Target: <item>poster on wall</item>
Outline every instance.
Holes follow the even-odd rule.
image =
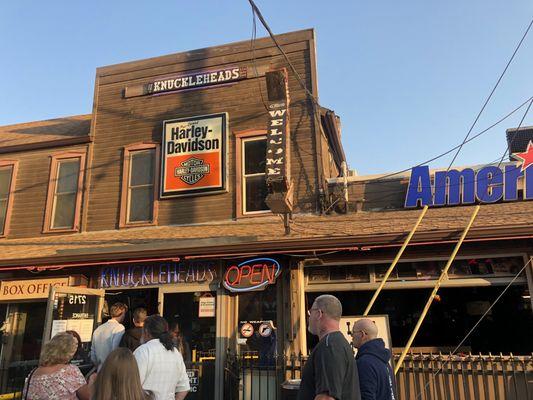
[[[161,198],[184,196],[199,194],[219,193],[226,191],[227,126],[228,122],[228,113],[221,113],[163,121],[163,126],[161,182]]]
[[[199,308],[198,317],[202,318],[207,317],[215,317],[216,313],[216,298],[209,294],[208,296],[205,295],[199,298]]]

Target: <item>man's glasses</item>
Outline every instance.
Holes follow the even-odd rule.
[[[311,316],[311,312],[313,311],[317,311],[322,312],[322,310],[318,308],[313,308],[313,307],[307,311],[308,316]]]

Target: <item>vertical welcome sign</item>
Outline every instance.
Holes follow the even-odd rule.
[[[216,193],[226,190],[226,170],[227,128],[228,118],[227,113],[216,114],[164,121],[163,128],[162,152],[161,197],[173,197],[206,193]]]
[[[293,188],[290,175],[290,144],[289,113],[289,103],[288,78],[286,69],[282,69],[269,72],[265,74],[267,85],[268,101],[268,110],[269,116],[267,134],[266,175],[266,181],[269,193],[265,201],[272,212],[286,215],[292,211],[293,205]]]

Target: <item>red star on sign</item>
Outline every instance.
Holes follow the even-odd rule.
[[[522,162],[522,166],[521,171],[523,171],[529,166],[533,164],[533,141],[529,141],[528,146],[526,152],[520,153],[514,153],[513,156],[515,158]]]

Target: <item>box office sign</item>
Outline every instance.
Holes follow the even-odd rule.
[[[145,264],[138,264],[119,266],[102,267],[100,271],[98,282],[99,288],[121,288],[151,286],[166,284],[178,284],[211,283],[217,279],[217,263],[213,261],[191,262],[183,261],[185,262],[173,262]]]
[[[154,95],[173,92],[197,89],[239,81],[247,78],[247,67],[228,67],[228,68],[204,71],[197,71],[186,74],[171,76],[155,80],[147,84],[126,87],[124,93],[125,98],[135,97],[149,95]]]
[[[239,293],[257,290],[264,290],[269,284],[274,284],[281,271],[281,266],[278,261],[270,258],[255,258],[236,264],[232,264],[228,266],[224,274],[223,285],[229,292]]]
[[[0,288],[0,300],[15,300],[38,299],[43,299],[48,297],[50,287],[54,287],[69,286],[69,277],[61,277],[59,278],[37,279],[29,280],[7,281],[2,281]]]
[[[161,186],[161,198],[226,191],[226,142],[228,117],[226,113],[216,114],[164,121],[163,128],[163,141]]]

